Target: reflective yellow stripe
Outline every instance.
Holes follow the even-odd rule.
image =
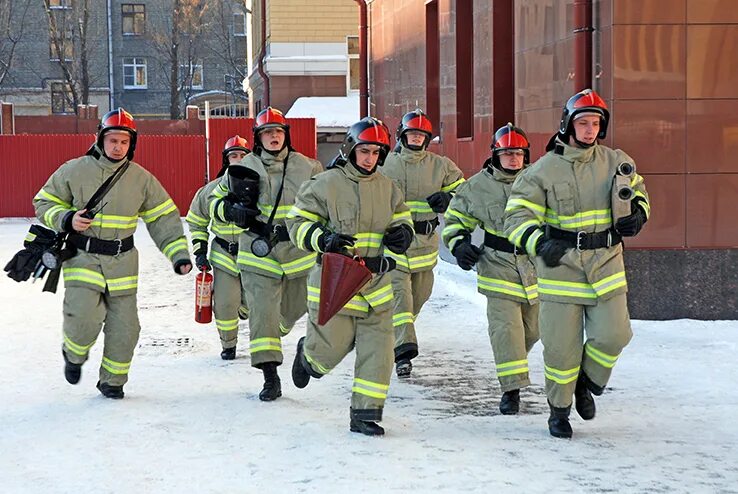
[[[371,293],[364,295],[364,299],[373,307],[376,307],[393,299],[394,297],[391,283]]]
[[[543,231],[537,228],[529,237],[526,242],[525,249],[528,254],[532,256],[537,255],[536,249],[536,245],[539,239],[543,235]]]
[[[209,239],[209,235],[207,231],[196,231],[191,229],[191,237],[193,241],[193,246],[195,243],[194,241],[198,240],[207,242]]]
[[[62,212],[66,212],[71,211],[63,206],[57,205],[48,209],[44,215],[44,221],[48,227],[56,230],[55,220],[58,214]]]
[[[244,229],[239,227],[234,224],[230,223],[225,223],[218,221],[214,221],[211,226],[211,230],[217,235],[222,237],[230,235],[239,235],[245,231]]]
[[[37,236],[34,234],[29,232],[26,236],[24,240],[24,242],[33,242]]]
[[[585,346],[585,353],[596,362],[604,367],[609,369],[613,368],[617,361],[620,355],[612,356],[592,347],[588,342]]]
[[[311,268],[316,264],[317,254],[311,253],[308,255],[300,258],[280,265],[285,274],[294,274],[309,270]]]
[[[383,233],[360,232],[362,233],[357,233],[353,236],[357,239],[353,247],[359,248],[363,248],[374,247],[379,248],[383,239],[384,235]]]
[[[112,279],[108,279],[107,282],[108,290],[111,292],[115,291],[119,291],[137,288],[137,282],[138,276],[130,276],[128,277],[124,277]]]
[[[393,223],[398,221],[403,220],[408,223],[412,224],[412,217],[410,211],[402,211],[404,212],[394,213],[392,217],[392,221]]]
[[[500,279],[485,277],[478,274],[477,279],[479,288],[486,291],[503,293],[521,298],[527,300],[527,295],[524,285]]]
[[[128,374],[130,368],[131,362],[118,362],[111,360],[106,357],[103,357],[101,367],[113,374],[119,375],[123,375]]]
[[[301,217],[309,220],[314,222],[325,223],[325,220],[317,214],[292,206],[287,216],[288,218]]]
[[[448,219],[453,218],[457,218],[466,229],[473,231],[476,226],[481,222],[475,218],[466,215],[455,209],[449,208],[446,212],[444,216]]]
[[[506,212],[511,211],[518,209],[524,208],[532,211],[536,216],[540,220],[542,220],[546,213],[546,209],[545,207],[521,198],[510,198],[507,202],[505,210]]]
[[[229,320],[222,320],[216,318],[215,320],[217,329],[221,331],[232,331],[238,329],[238,318]]]
[[[559,225],[563,228],[579,229],[586,226],[603,225],[610,225],[612,221],[612,213],[610,209],[605,209],[601,210],[582,211],[570,216],[559,215],[555,212],[553,212],[553,216],[549,221]]]
[[[316,222],[310,221],[305,221],[300,224],[297,230],[296,235],[296,244],[299,248],[303,248],[309,245],[305,239],[307,232]]]
[[[429,204],[425,201],[406,201],[406,204],[410,210],[411,213],[433,213],[433,211]]]
[[[358,378],[354,378],[353,392],[375,398],[382,399],[386,399],[389,385],[373,382]]]
[[[406,324],[410,324],[414,322],[414,318],[413,313],[409,312],[398,313],[393,315],[393,326],[395,327],[400,326]]]
[[[538,227],[540,223],[536,220],[527,220],[521,224],[510,233],[508,240],[515,245],[522,248],[521,241],[522,237],[525,233],[530,227]]]
[[[369,303],[359,294],[357,294],[344,305],[342,309],[348,309],[368,313],[369,307]],[[307,301],[312,302],[319,303],[320,299],[320,288],[309,286],[307,288]]]
[[[304,351],[303,354],[308,363],[321,374],[328,374],[330,371],[330,369],[325,367],[310,356],[308,355],[306,351]]]
[[[43,198],[49,200],[58,204],[62,206],[66,209],[71,209],[72,207],[71,203],[66,202],[56,196],[49,193],[42,188],[33,199],[39,199]]]
[[[122,216],[98,214],[92,222],[91,225],[103,228],[118,229],[129,229],[137,227],[138,218],[135,216]]]
[[[246,251],[239,251],[237,261],[238,265],[250,266],[258,268],[268,272],[274,273],[280,275],[285,273],[278,262],[272,259],[264,257],[265,258],[260,258]]]
[[[149,210],[145,211],[139,213],[139,216],[143,219],[145,223],[150,223],[163,216],[177,210],[176,206],[172,200],[173,199],[168,199],[161,204]]]
[[[565,370],[561,370],[545,365],[545,378],[554,381],[555,383],[564,385],[573,382],[577,380],[580,367],[578,366],[572,369]]]
[[[512,375],[520,374],[524,374],[529,371],[527,358],[523,360],[513,361],[501,363],[496,366],[497,373],[498,377],[502,377]]]
[[[212,263],[220,267],[237,275],[240,273],[235,261],[229,256],[216,251],[211,251],[209,258]]]
[[[621,271],[596,282],[592,284],[592,287],[599,297],[616,289],[627,285],[626,279],[624,271]]]
[[[190,210],[187,215],[185,219],[188,223],[193,223],[200,226],[207,227],[210,222],[210,220],[202,217],[196,214],[191,210]]]
[[[274,214],[274,219],[284,219],[288,217],[288,215],[293,207],[293,205],[281,205],[277,207],[277,211],[275,215]],[[258,203],[257,206],[262,213],[266,216],[270,216],[274,208],[272,205]]]
[[[251,354],[263,351],[273,351],[282,352],[282,347],[280,338],[264,337],[251,340],[250,345],[250,352]]]
[[[449,192],[457,188],[460,184],[464,182],[466,180],[462,178],[452,183],[441,188],[441,191],[445,192]]]
[[[186,238],[182,237],[166,245],[162,251],[166,257],[172,260],[174,254],[178,252],[183,250],[187,251],[187,245]]]
[[[86,356],[90,348],[96,343],[94,339],[90,344],[86,345],[80,345],[74,342],[64,333],[63,336],[64,344],[66,348],[77,355],[82,356]]]
[[[91,270],[83,268],[63,268],[63,276],[65,282],[72,281],[79,281],[95,285],[105,289],[106,284],[104,278],[101,273]]]
[[[438,251],[436,251],[426,255],[412,257],[408,257],[409,266],[411,270],[435,265],[437,261]]]
[[[284,326],[280,321],[279,327],[280,329],[280,333],[283,335],[287,335],[292,329],[292,327],[288,327]]]
[[[540,278],[538,280],[538,291],[542,294],[559,295],[563,296],[587,298],[597,298],[597,295],[592,286],[586,283],[559,281]]]

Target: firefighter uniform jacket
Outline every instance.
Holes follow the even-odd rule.
[[[611,193],[617,166],[623,162],[634,162],[625,152],[596,144],[586,149],[570,146],[557,140],[554,150],[550,151],[529,168],[523,171],[513,185],[505,215],[505,232],[510,241],[519,247],[524,247],[530,255],[536,255],[535,248],[547,225],[570,232],[604,232],[612,228]],[[537,257],[538,289],[541,300],[586,305],[596,305],[599,298],[605,300],[627,291],[621,242],[609,247],[588,250],[568,249],[561,261],[561,266],[550,268]],[[630,184],[647,217],[651,212],[642,176],[634,173]],[[525,244],[520,245],[526,233],[530,233]]]
[[[319,161],[308,158],[300,153],[285,148],[276,157],[262,150],[261,156],[256,153],[249,154],[239,163],[230,166],[245,166],[259,173],[259,195],[258,204],[261,214],[257,219],[266,224],[274,207],[278,207],[272,224],[285,227],[285,220],[294,203],[299,187],[313,176],[322,171],[323,167]],[[260,258],[251,252],[251,243],[260,236],[246,229],[240,236],[237,263],[241,271],[251,272],[278,279],[283,276],[292,279],[307,275],[309,270],[315,263],[315,253],[307,254],[287,241],[278,242],[266,257]],[[209,198],[209,208],[212,218],[225,223],[223,203],[218,200],[229,194],[227,173],[218,181]],[[285,158],[287,162],[287,167],[282,194],[279,205],[274,205],[282,180]]]
[[[238,244],[239,237],[244,230],[232,223],[222,222],[215,218],[211,218],[208,206],[208,199],[218,185],[218,180],[216,179],[202,187],[197,191],[192,201],[189,212],[185,218],[189,226],[193,247],[197,249],[199,242],[207,243],[209,239],[209,227],[216,236],[231,244]],[[214,241],[211,247],[209,258],[211,263],[216,266],[224,272],[236,277],[240,276],[236,261],[237,257],[231,254],[218,243]]]
[[[98,205],[99,212],[88,229],[80,234],[105,240],[123,239],[134,234],[139,217],[143,220],[150,234],[157,246],[173,264],[180,260],[189,260],[188,248],[177,207],[157,179],[149,172],[132,161],[129,167]],[[48,180],[34,198],[33,202],[37,218],[54,231],[62,231],[64,219],[67,213],[82,209],[105,180],[112,175],[121,164],[112,162],[104,157],[84,156],[64,163]],[[111,296],[136,294],[138,277],[138,251],[134,248],[117,255],[90,254],[82,250],[63,264],[63,276],[66,286],[86,287],[101,292],[108,290]]]
[[[437,214],[433,212],[426,199],[432,194],[439,191],[452,193],[464,180],[463,173],[450,159],[425,150],[417,151],[411,150],[403,146],[400,151],[390,153],[380,171],[395,182],[403,193],[414,222],[433,220],[437,218]],[[435,231],[430,236],[419,230],[414,237],[412,244],[404,254],[396,254],[388,251],[387,255],[395,259],[399,270],[410,273],[431,270],[437,264],[439,238]]]
[[[362,175],[351,163],[321,173],[303,185],[288,218],[290,237],[294,244],[305,250],[319,251],[318,239],[324,230],[351,235],[356,238],[355,253],[362,257],[386,256],[389,251],[382,242],[386,229],[404,223],[411,226],[411,215],[403,200],[402,192],[390,179],[377,173]],[[368,316],[370,308],[377,312],[392,309],[393,293],[390,274],[373,274],[371,280],[344,307],[338,314],[363,318]],[[317,266],[308,276],[308,306],[317,311],[320,293],[321,268]]]
[[[441,236],[445,244],[452,251],[456,243],[472,233],[477,226],[481,227],[486,233],[504,238],[503,225],[505,208],[515,176],[496,168],[485,168],[459,187],[444,217],[446,223]],[[477,264],[477,279],[478,291],[487,296],[507,299],[522,303],[537,304],[538,292],[534,265],[526,254],[517,255],[485,246]]]

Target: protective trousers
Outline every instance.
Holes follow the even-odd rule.
[[[236,347],[238,334],[239,310],[241,303],[241,281],[239,276],[227,271],[220,269],[216,265],[213,271],[213,295],[212,306],[215,317],[216,326],[218,330],[223,350],[224,349]]]
[[[242,293],[245,299],[244,303],[249,309],[250,344],[251,366],[258,367],[269,362],[281,364],[283,360],[281,337],[287,335],[295,324],[307,311],[307,291],[306,276],[290,279],[284,276],[280,278],[267,277],[254,272],[241,271],[241,278]]]
[[[99,373],[99,382],[121,387],[126,383],[133,355],[140,333],[140,325],[138,317],[136,294],[112,297],[107,291],[103,293],[84,287],[69,286],[65,290],[63,305],[63,326],[64,340],[63,349],[70,362],[81,364],[87,360],[89,353],[102,329],[104,333],[103,357]]]
[[[411,273],[403,272],[396,269],[391,272],[391,278],[395,302],[393,318],[393,325],[395,333],[394,355],[395,361],[415,358],[418,354],[418,345],[414,322],[423,306],[431,296],[434,280],[434,275],[432,270]]]
[[[310,309],[304,348],[305,358],[315,373],[319,375],[328,374],[355,347],[356,353],[351,405],[352,410],[365,420],[377,421],[381,419],[393,368],[393,348],[394,338],[391,324],[392,310],[384,310],[379,313],[370,308],[367,318],[362,318],[337,314],[324,326],[317,325],[317,309]]]
[[[554,407],[570,407],[578,375],[582,371],[597,385],[603,387],[607,384],[614,366],[621,352],[631,339],[632,333],[625,294],[620,294],[591,306],[544,301],[540,302],[540,323],[545,367],[546,391],[549,400]],[[582,346],[585,330],[586,338]]]
[[[539,338],[538,319],[538,304],[531,305],[497,297],[487,297],[487,307],[488,331],[496,365],[496,371],[503,393],[530,385],[527,355]]]

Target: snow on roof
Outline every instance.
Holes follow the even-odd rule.
[[[297,99],[287,113],[285,117],[292,118],[305,118],[312,117],[316,119],[316,125],[319,132],[331,130],[342,131],[346,129],[355,122],[359,120],[359,94],[342,97],[301,97]]]

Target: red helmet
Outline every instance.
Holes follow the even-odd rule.
[[[224,146],[222,154],[223,160],[223,164],[226,165],[228,164],[228,155],[233,151],[239,150],[244,152],[248,155],[251,151],[248,147],[248,143],[246,139],[237,135],[235,135],[227,140]]]
[[[527,164],[530,162],[529,141],[524,131],[510,123],[509,123],[497,130],[494,136],[493,141],[490,147],[493,152],[492,161],[495,165],[499,164],[499,157],[498,153],[502,151],[518,149],[523,150],[525,154],[524,163]]]
[[[137,132],[135,123],[132,115],[122,108],[120,108],[110,111],[103,116],[98,127],[97,140],[97,145],[100,150],[104,150],[103,141],[104,135],[109,132],[115,130],[120,130],[128,132],[131,137],[129,150],[127,155],[128,159],[132,159],[134,154],[137,138]]]
[[[290,139],[289,126],[286,119],[281,111],[275,108],[267,107],[267,108],[259,112],[255,120],[255,123],[253,129],[253,141],[255,149],[260,148],[261,144],[257,134],[269,128],[282,128],[285,132],[285,146],[290,147]]]
[[[381,167],[390,149],[390,134],[386,125],[380,120],[373,117],[366,117],[352,125],[349,129],[339,150],[340,159],[346,162],[351,161],[354,157],[354,151],[356,146],[362,144],[374,144],[380,146],[380,156],[377,165]]]
[[[427,138],[419,149],[425,149],[430,141],[431,140],[433,131],[432,124],[425,113],[419,109],[406,113],[397,128],[395,136],[397,141],[402,141],[403,145],[411,149],[415,148],[408,146],[406,139],[403,139],[405,133],[411,130],[422,132],[427,136]]]
[[[605,139],[609,120],[609,112],[606,103],[596,92],[591,89],[586,89],[570,97],[563,110],[559,130],[559,134],[563,137],[567,136],[572,131],[571,124],[578,113],[594,113],[600,115],[601,119],[600,129],[597,137],[600,139]]]

